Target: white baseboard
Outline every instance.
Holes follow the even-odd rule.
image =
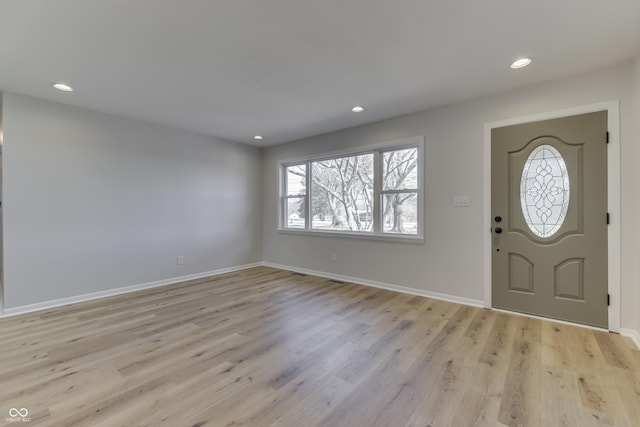
[[[58,307],[102,298],[119,295],[136,291],[160,287],[178,283],[242,270],[263,265],[261,262],[231,267],[205,272],[171,278],[113,289],[69,297],[27,305],[4,309],[1,317],[9,317]]]
[[[348,276],[301,268],[266,262],[261,264],[268,267],[270,267],[305,274],[317,276],[335,280],[354,283],[383,289],[413,295],[420,296],[482,308],[484,307],[484,301],[477,300],[445,294],[433,292],[412,288],[386,283]]]
[[[640,334],[638,331],[631,329],[627,329],[621,328],[619,332],[620,334],[629,338],[635,343],[636,347],[640,350]]]

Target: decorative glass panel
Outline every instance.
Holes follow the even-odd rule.
[[[532,151],[525,163],[522,174],[520,189],[521,205],[526,222],[533,233],[538,237],[547,238],[553,236],[561,227],[565,219],[569,205],[570,193],[569,175],[564,159],[557,149],[550,145],[541,145]]]

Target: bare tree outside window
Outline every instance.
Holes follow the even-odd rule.
[[[372,231],[373,189],[373,154],[362,155],[325,160],[311,163],[311,189],[312,229],[329,229],[359,231]]]
[[[285,224],[286,228],[300,228],[304,229],[306,225],[306,218],[305,214],[306,208],[306,172],[307,168],[306,164],[288,166],[285,169],[285,202],[283,208]]]
[[[300,164],[284,166],[285,178],[283,199],[285,216],[283,223],[284,228],[300,228],[308,230],[327,230],[383,234],[418,235],[419,231],[420,175],[420,145],[416,143],[398,148],[386,148],[344,156],[308,161]]]
[[[417,201],[418,179],[418,148],[407,148],[409,149],[396,150],[384,152],[382,156],[382,173],[383,187],[382,191],[383,203],[383,231],[392,233],[417,234]]]

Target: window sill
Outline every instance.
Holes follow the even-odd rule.
[[[338,237],[337,238],[357,239],[381,241],[414,244],[421,244],[425,241],[423,236],[394,234],[388,233],[383,234],[377,233],[363,233],[343,231],[313,230],[283,228],[278,228],[276,231],[280,234],[285,234],[311,236]]]

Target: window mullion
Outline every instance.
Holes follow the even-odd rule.
[[[373,220],[372,229],[374,233],[381,233],[382,229],[381,195],[382,185],[381,173],[382,169],[382,157],[379,150],[373,153],[374,157],[373,165],[374,163],[373,203]]]
[[[395,194],[414,193],[418,193],[418,189],[400,189],[396,190],[381,190],[381,195],[388,194]]]
[[[310,230],[312,227],[312,208],[311,204],[312,200],[311,195],[312,170],[310,160],[306,164],[306,179],[305,186],[306,184],[305,199],[305,229]]]
[[[281,192],[282,196],[280,202],[280,217],[279,221],[281,227],[286,228],[287,226],[286,214],[287,210],[287,205],[286,205],[288,201],[287,197],[288,193],[288,188],[287,177],[286,166],[283,165],[280,170],[280,182]]]

